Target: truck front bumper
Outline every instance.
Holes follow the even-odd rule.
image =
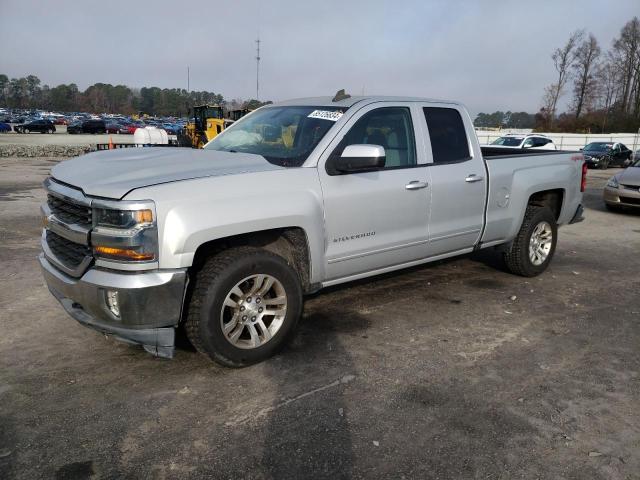
[[[125,342],[142,345],[146,351],[156,356],[168,358],[173,358],[175,340],[175,328],[180,320],[187,280],[186,270],[175,270],[132,273],[121,273],[91,268],[80,278],[70,277],[56,268],[41,253],[39,260],[45,280],[50,291],[67,312],[71,316],[81,324]]]

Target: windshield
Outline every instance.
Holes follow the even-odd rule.
[[[286,107],[271,107],[263,108],[240,120],[228,130],[219,135],[206,145],[204,149],[232,152],[240,152],[261,155],[271,163],[281,166],[290,167],[300,167],[319,142],[346,110],[342,107],[288,106]]]
[[[522,138],[512,137],[500,137],[491,143],[494,145],[511,146],[515,147],[519,146],[522,141]]]
[[[609,143],[605,143],[595,142],[596,143],[591,143],[585,146],[583,150],[584,151],[606,151],[611,149],[613,144]]]

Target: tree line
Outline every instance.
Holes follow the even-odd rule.
[[[635,17],[624,25],[608,50],[604,51],[594,35],[581,29],[572,33],[565,44],[554,51],[551,56],[556,74],[554,82],[545,87],[540,110],[534,115],[523,112],[513,113],[509,112],[479,113],[474,122],[475,127],[524,128],[534,128],[539,131],[554,132],[552,131],[585,133],[636,132],[640,127],[640,20]],[[567,110],[558,113],[559,100],[567,94],[571,95]]]
[[[0,106],[9,108],[26,109],[42,109],[50,111],[71,112],[112,113],[129,115],[141,112],[156,116],[186,116],[191,106],[203,104],[219,104],[226,105],[230,108],[255,108],[263,104],[255,100],[244,101],[237,98],[226,103],[221,94],[205,91],[188,91],[184,89],[173,89],[153,87],[133,88],[123,85],[116,85],[97,83],[81,91],[76,84],[61,84],[54,87],[42,83],[38,76],[32,75],[21,78],[10,78],[4,74],[0,74]]]
[[[523,129],[534,128],[536,119],[534,114],[532,114],[525,112],[513,112],[509,111],[505,112],[497,111],[491,114],[483,113],[479,113],[474,121],[474,126],[478,127],[501,128],[516,128]]]

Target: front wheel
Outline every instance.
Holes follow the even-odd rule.
[[[509,250],[504,255],[506,264],[511,273],[527,277],[532,277],[541,274],[548,266],[554,254],[557,240],[557,226],[555,216],[551,210],[547,207],[529,205],[527,209],[520,229]]]
[[[302,290],[298,274],[282,257],[261,249],[252,247],[237,247],[222,252],[209,258],[202,268],[195,276],[195,286],[189,303],[185,327],[187,336],[196,349],[221,365],[232,367],[244,367],[267,359],[281,349],[292,334],[302,311]]]

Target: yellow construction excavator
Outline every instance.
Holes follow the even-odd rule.
[[[193,148],[203,148],[203,146],[222,132],[225,127],[225,122],[222,105],[202,105],[194,107],[191,117],[185,128],[185,135]]]

